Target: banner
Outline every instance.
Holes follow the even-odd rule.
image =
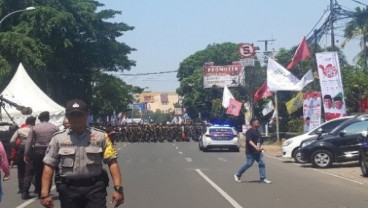
[[[340,68],[338,56],[337,52],[326,52],[324,53],[316,53],[316,59],[321,89],[322,96],[324,105],[324,116],[326,121],[347,115],[344,95]]]
[[[269,101],[266,105],[264,109],[262,111],[263,116],[265,116],[274,110],[274,107],[272,101]]]
[[[242,103],[234,99],[231,99],[228,107],[227,110],[226,114],[237,116],[238,116],[241,109]]]
[[[203,76],[204,83],[203,81],[204,88],[211,88],[212,86],[223,87],[226,85],[229,87],[235,87],[242,86],[245,84],[244,79],[245,74],[244,73],[244,68],[240,62],[233,62],[232,65],[218,66],[214,66],[212,61],[204,65]]]
[[[321,99],[321,92],[307,92],[309,93],[304,93],[303,98],[303,108],[304,128],[304,132],[308,132],[312,129],[320,125],[321,123],[321,104],[322,106]]]
[[[303,106],[303,94],[302,92],[298,92],[297,95],[287,102],[285,104],[289,115],[297,111],[299,108]]]
[[[234,98],[232,94],[226,85],[224,87],[223,94],[222,105],[224,108],[228,108],[229,104],[231,99],[235,99]]]
[[[267,76],[267,85],[269,90],[274,92],[275,91],[301,91],[300,86],[299,88],[298,84],[300,80],[293,75],[293,74],[271,58],[268,59]]]
[[[253,96],[254,101],[257,102],[262,99],[267,97],[272,96],[272,92],[268,89],[267,84],[267,82],[264,82],[261,86],[255,93]]]
[[[311,58],[310,52],[308,46],[308,44],[305,37],[304,36],[296,51],[290,63],[288,64],[287,69],[289,69],[289,70],[295,65],[308,58]]]

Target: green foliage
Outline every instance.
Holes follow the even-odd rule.
[[[127,85],[121,80],[111,75],[103,73],[96,73],[93,79],[95,84],[94,88],[92,93],[93,95],[91,103],[91,112],[97,117],[104,117],[108,115],[112,115],[113,111],[119,112],[123,111],[123,112],[127,110],[127,104],[131,103],[131,99],[129,95],[131,87]]]
[[[287,131],[290,132],[294,132],[303,133],[304,129],[303,127],[304,125],[304,121],[302,117],[300,118],[295,118],[291,120],[290,119],[287,123],[288,127]]]
[[[129,70],[131,66],[135,65],[134,61],[129,60],[127,56],[134,49],[116,40],[126,32],[134,28],[124,23],[116,23],[108,21],[121,12],[112,10],[98,10],[103,4],[93,0],[53,0],[49,1],[39,0],[27,0],[23,1],[3,0],[0,6],[0,15],[3,16],[13,11],[23,9],[30,5],[34,6],[38,9],[12,15],[3,22],[0,29],[0,67],[8,68],[10,66],[13,72],[21,61],[38,86],[42,89],[52,98],[59,103],[63,103],[72,98],[80,98],[86,100],[89,104],[93,92],[92,87],[93,75],[102,71],[118,71]],[[110,104],[106,103],[102,106],[101,113],[111,108]]]
[[[149,111],[145,113],[144,117],[147,118],[151,118],[149,119],[153,122],[151,123],[162,124],[166,124],[167,121],[171,121],[172,113],[165,113],[159,110],[158,110],[155,112]]]
[[[362,51],[357,55],[358,56],[354,59],[357,60],[358,66],[362,67],[363,69],[368,70],[368,59],[367,61],[368,53],[367,47],[368,37],[368,8],[362,8],[357,7],[355,12],[355,16],[346,26],[344,30],[344,36],[345,40],[343,42],[342,47],[344,47],[346,43],[355,38],[359,38],[361,41],[360,40],[360,44]]]

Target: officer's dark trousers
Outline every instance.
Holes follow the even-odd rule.
[[[41,185],[42,175],[44,163],[43,164],[43,159],[45,155],[41,153],[35,153],[32,157],[32,162],[26,165],[26,174],[23,186],[24,187],[23,190],[24,193],[28,193],[29,191],[29,189],[32,183],[33,177],[34,175],[35,184],[34,184],[36,192],[37,192],[38,196],[40,196],[41,189]]]
[[[25,169],[26,165],[24,161],[24,147],[20,147],[17,153],[16,162],[17,168],[18,184],[19,192],[22,192],[23,190],[23,184],[25,176]]]
[[[94,184],[89,186],[75,186],[63,184],[58,184],[59,200],[60,200],[61,208],[106,208],[106,195],[107,197],[106,187],[103,181],[99,181]]]

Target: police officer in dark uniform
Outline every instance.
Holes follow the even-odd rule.
[[[119,166],[117,162],[117,153],[112,144],[106,132],[93,128],[87,126],[88,110],[87,106],[83,100],[71,100],[66,105],[66,115],[70,124],[70,128],[65,129],[54,134],[46,153],[44,160],[45,165],[42,179],[41,204],[45,207],[49,208],[54,207],[53,201],[49,193],[55,168],[58,167],[58,173],[55,179],[60,202],[62,208],[106,208],[106,199],[107,193],[106,188],[108,184],[108,177],[106,172],[103,168],[103,162],[108,165],[114,187],[114,191],[112,195],[112,200],[116,208],[124,202],[123,188]]]

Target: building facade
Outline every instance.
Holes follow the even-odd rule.
[[[146,102],[147,104],[147,110],[150,111],[155,112],[159,110],[164,113],[167,113],[174,112],[175,109],[174,104],[179,103],[179,97],[177,93],[173,92],[144,92],[140,94],[139,98],[139,102],[141,103]]]

